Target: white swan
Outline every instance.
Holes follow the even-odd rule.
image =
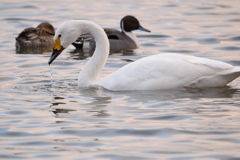
[[[240,76],[240,67],[214,60],[186,55],[171,53],[153,55],[133,62],[121,68],[99,81],[99,74],[105,63],[106,63],[109,52],[109,43],[106,35],[103,29],[93,22],[81,20],[70,20],[60,25],[56,31],[54,38],[55,43],[52,55],[49,61],[49,65],[53,62],[56,57],[82,34],[89,33],[96,39],[96,48],[93,55],[80,72],[78,79],[78,87],[88,87],[96,85],[99,85],[107,89],[115,91],[128,90],[148,90],[171,89],[185,87],[194,87],[198,88],[207,87],[218,87],[223,86]]]

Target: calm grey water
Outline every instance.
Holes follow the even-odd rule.
[[[113,92],[101,89],[92,89],[78,90],[77,85],[77,76],[84,63],[90,58],[87,49],[83,52],[77,51],[72,46],[66,49],[58,59],[52,64],[53,80],[53,86],[50,85],[51,81],[48,63],[50,52],[41,53],[37,51],[17,53],[15,49],[15,38],[24,28],[36,26],[43,21],[49,21],[56,28],[67,19],[84,19],[94,21],[103,27],[119,28],[120,19],[126,15],[135,15],[144,27],[150,29],[152,33],[136,31],[141,47],[140,49],[115,53],[110,56],[100,76],[105,76],[117,69],[142,57],[165,52],[177,52],[202,57],[206,57],[227,62],[236,65],[240,65],[240,0],[234,0],[179,0],[171,1],[167,0],[155,1],[144,0],[96,1],[63,0],[55,1],[38,0],[34,1],[26,0],[0,1],[0,20],[1,24],[0,39],[0,63],[1,67],[0,84],[0,159],[60,159],[64,160],[101,159],[122,160],[169,159],[195,160],[206,159],[236,160],[240,158],[240,77],[224,88],[201,89],[187,89],[152,91],[124,92]]]

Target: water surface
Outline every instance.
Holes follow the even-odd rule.
[[[86,50],[82,51],[76,50],[72,46],[66,49],[52,64],[53,82],[51,86],[51,75],[47,63],[51,53],[37,50],[18,53],[15,48],[15,38],[24,28],[36,26],[41,22],[48,21],[56,28],[67,19],[84,19],[93,21],[104,27],[119,29],[120,19],[126,15],[134,15],[139,19],[142,26],[151,30],[151,33],[136,31],[141,47],[140,49],[114,52],[110,55],[101,75],[103,77],[129,63],[143,57],[159,53],[171,52],[210,58],[230,63],[234,65],[240,65],[240,4],[238,0],[225,1],[221,0],[211,1],[204,0],[196,1],[165,1],[135,1],[131,0],[125,1],[81,1],[72,0],[66,1],[61,0],[57,2],[44,0],[38,1],[21,0],[15,1],[0,1],[0,19],[1,23],[0,42],[1,67],[0,84],[0,143],[0,159],[70,159],[74,160],[87,159],[110,159],[114,160],[127,159],[131,160],[160,159],[195,159],[214,159],[231,160],[240,159],[240,77],[225,87],[206,89],[185,89],[154,91],[113,92],[102,89],[87,89],[81,90],[77,88],[77,75],[91,54]]]

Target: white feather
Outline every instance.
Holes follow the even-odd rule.
[[[166,89],[170,89],[182,87],[212,87],[223,86],[240,75],[240,69],[226,63],[214,60],[179,54],[171,53],[164,53],[143,58],[123,67],[115,72],[106,77],[102,80],[100,84],[106,88],[110,90],[149,90]],[[227,78],[230,74],[231,76]],[[231,79],[229,82],[229,78]]]

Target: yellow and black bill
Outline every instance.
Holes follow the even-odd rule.
[[[50,65],[61,53],[64,49],[61,45],[60,42],[60,37],[56,40],[55,40],[53,49],[52,54],[49,60],[48,64]]]

